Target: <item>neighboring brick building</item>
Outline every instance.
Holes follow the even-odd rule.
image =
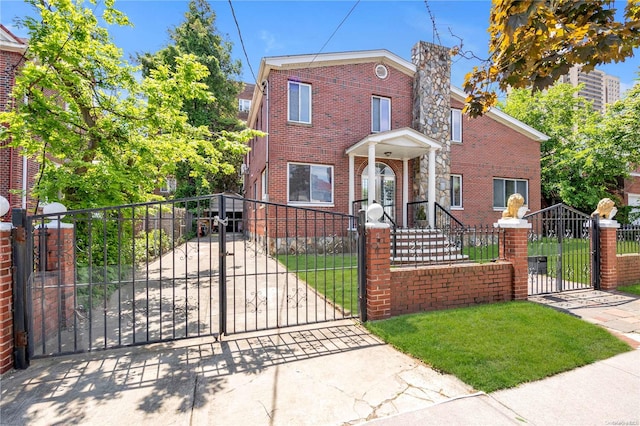
[[[22,156],[19,149],[5,146],[9,145],[9,141],[0,141],[0,195],[8,199],[11,206],[26,208],[29,201],[28,197],[33,180],[38,168],[36,163]],[[16,72],[19,72],[24,53],[27,47],[25,40],[15,36],[4,26],[0,23],[0,111],[6,111],[11,108],[14,101],[10,96],[14,85]]]
[[[244,87],[242,92],[238,96],[238,118],[241,120],[246,122],[248,118],[249,113],[251,105],[251,101],[255,88],[255,84],[248,83],[244,83]]]
[[[547,136],[494,108],[478,119],[466,119],[461,113],[465,96],[462,91],[450,86],[450,58],[447,48],[420,41],[412,51],[413,64],[385,50],[381,50],[262,58],[258,81],[262,83],[254,91],[247,126],[266,132],[267,136],[251,140],[251,152],[246,156],[245,197],[298,206],[306,206],[344,213],[351,212],[353,201],[362,199],[382,201],[400,227],[412,224],[412,210],[406,207],[408,202],[428,199],[445,207],[466,224],[491,224],[497,219],[510,193],[522,192],[532,212],[540,208],[540,143]],[[369,158],[374,158],[375,167],[369,168]]]
[[[631,212],[631,217],[633,224],[640,225],[640,166],[624,181],[624,202],[626,205],[634,207]]]

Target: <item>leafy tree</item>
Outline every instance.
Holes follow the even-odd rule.
[[[194,179],[192,166],[189,161],[182,162],[177,169],[176,177],[178,186],[176,196],[190,196],[208,193],[212,191],[237,190],[240,184],[238,170],[247,151],[246,146],[235,144],[216,137],[223,131],[244,129],[244,124],[237,119],[237,96],[244,86],[240,81],[241,61],[233,61],[231,57],[231,43],[223,38],[218,32],[215,25],[216,14],[205,0],[191,0],[183,22],[169,33],[173,43],[153,54],[147,52],[137,56],[143,67],[143,72],[146,76],[153,70],[163,66],[176,67],[176,58],[186,53],[195,55],[198,59],[209,70],[209,75],[202,80],[207,86],[212,95],[210,99],[195,99],[183,105],[183,111],[187,114],[190,124],[197,126],[207,126],[214,137],[214,143],[220,155],[219,162],[225,166],[215,173],[210,173],[202,179]]]
[[[28,156],[37,156],[41,162],[39,180],[33,193],[42,199],[55,200],[61,197],[69,208],[82,208],[145,201],[149,199],[165,177],[175,172],[175,164],[186,158],[192,165],[192,175],[196,178],[218,171],[226,166],[220,164],[221,153],[211,141],[209,128],[190,123],[183,110],[186,103],[213,98],[202,81],[208,74],[206,67],[199,63],[194,55],[182,54],[176,56],[174,66],[159,65],[140,80],[135,77],[140,67],[134,67],[122,59],[122,51],[113,44],[106,28],[100,26],[92,8],[85,7],[82,0],[27,0],[40,16],[23,18],[20,23],[28,29],[29,46],[21,72],[17,75],[13,93],[14,99],[27,101],[16,104],[11,111],[0,114],[0,122],[7,123],[0,135],[0,140],[11,139],[11,145],[22,147]],[[114,8],[114,0],[106,0],[100,17],[109,25],[131,25],[126,16]],[[247,133],[224,132],[222,144],[238,144],[251,136]]]
[[[626,99],[616,104],[616,112],[610,111],[603,117],[592,109],[590,102],[576,96],[581,87],[575,88],[568,84],[556,84],[545,91],[532,93],[524,88],[511,91],[502,107],[504,111],[549,136],[549,140],[541,143],[541,168],[542,194],[548,204],[563,202],[586,212],[592,212],[600,198],[609,197],[615,198],[620,186],[620,179],[629,174],[631,164],[640,160],[640,149],[637,136],[634,142],[630,132],[637,131],[640,122],[632,123],[633,115],[623,105],[627,104]],[[624,120],[627,124],[626,131],[622,124]]]
[[[626,93],[625,97],[609,107],[606,112],[603,119],[601,138],[598,139],[596,148],[604,152],[600,145],[607,144],[615,146],[618,150],[617,155],[618,165],[626,168],[620,177],[628,177],[629,173],[640,167],[640,78],[638,78],[633,88]],[[634,220],[638,217],[630,217],[629,220]],[[621,213],[630,213],[628,209]]]
[[[495,83],[504,92],[508,87],[538,90],[551,86],[562,75],[566,74],[572,65],[583,64],[582,71],[589,72],[598,64],[621,61],[633,55],[633,48],[640,46],[640,0],[628,0],[625,9],[624,20],[616,21],[614,0],[591,0],[587,1],[559,0],[524,1],[518,0],[493,0],[488,31],[490,35],[489,58],[482,67],[476,67],[465,77],[464,90],[468,94],[464,111],[473,117],[481,115],[497,102],[497,95],[492,87]]]

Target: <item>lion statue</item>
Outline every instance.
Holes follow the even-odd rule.
[[[609,198],[602,198],[599,202],[595,211],[590,215],[593,216],[597,214],[600,218],[605,219],[613,219],[613,218],[617,212],[617,208],[615,207],[615,203]]]
[[[515,218],[521,218],[526,210],[526,207],[523,208],[525,200],[523,196],[518,193],[513,193],[508,199],[507,204],[507,208],[502,214],[502,219]]]

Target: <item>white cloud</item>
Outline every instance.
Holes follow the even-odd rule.
[[[265,53],[268,53],[273,50],[283,49],[284,45],[277,41],[275,35],[266,30],[262,30],[260,34],[260,38],[265,44]]]

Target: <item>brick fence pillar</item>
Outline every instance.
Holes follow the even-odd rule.
[[[528,296],[528,269],[527,252],[528,232],[532,225],[528,221],[521,219],[500,219],[494,226],[504,229],[504,236],[503,244],[500,244],[500,258],[509,261],[513,266],[512,300],[526,300]]]
[[[14,348],[13,323],[12,258],[11,231],[12,227],[11,223],[4,222],[0,222],[0,375],[13,368],[13,354]]]
[[[618,222],[614,220],[601,219],[599,222],[600,236],[600,290],[613,290],[617,288],[618,282],[617,253],[617,229],[621,226]]]
[[[391,317],[391,294],[390,251],[390,229],[388,224],[376,223],[366,223],[366,290],[367,298],[366,302],[367,316],[367,320],[377,320]]]
[[[33,336],[33,343],[36,347],[56,336],[63,328],[73,325],[73,317],[75,310],[75,300],[74,275],[75,270],[74,257],[74,230],[72,225],[54,220],[36,229],[34,235],[35,251],[41,253],[39,269],[34,276],[31,291],[33,308],[30,334]],[[44,244],[44,250],[37,245]]]

